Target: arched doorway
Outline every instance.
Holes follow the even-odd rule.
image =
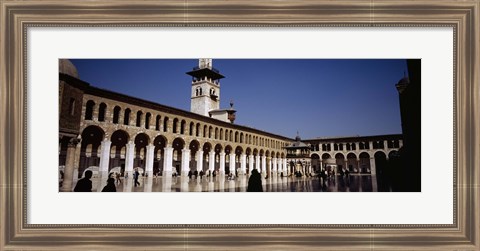
[[[199,149],[200,145],[200,143],[196,140],[192,140],[189,145],[190,153],[190,157],[189,170],[191,170],[193,172],[197,170],[197,153]]]
[[[119,169],[123,176],[125,170],[126,147],[126,145],[129,141],[129,137],[128,133],[122,130],[117,130],[112,134],[111,139],[110,159],[109,164],[109,171],[113,169]]]
[[[205,172],[210,169],[209,168],[210,154],[212,147],[210,143],[206,142],[203,146],[203,169],[201,169]]]
[[[167,140],[164,136],[158,135],[154,140],[153,144],[154,146],[154,162],[153,173],[156,174],[162,174],[164,170],[164,148],[165,148],[167,144]]]
[[[177,173],[181,173],[182,155],[182,150],[184,149],[185,143],[183,139],[181,138],[175,138],[173,142],[172,143],[173,152],[172,165],[175,169]]]
[[[337,166],[337,168],[336,172],[341,174],[347,170],[347,167],[345,163],[345,158],[343,154],[341,153],[337,153],[335,156],[335,162]]]
[[[356,172],[360,171],[358,169],[357,158],[355,154],[353,153],[349,153],[347,156],[347,163],[349,172]]]
[[[371,171],[370,161],[370,157],[368,153],[366,152],[361,152],[359,156],[359,162],[360,166],[359,166],[361,174],[362,173],[370,173]]]
[[[100,127],[94,126],[89,126],[84,129],[81,135],[82,139],[81,144],[80,156],[79,169],[79,174],[78,178],[82,177],[84,171],[89,168],[93,171],[98,171],[100,161],[100,157],[99,148],[103,139],[104,135],[104,131]]]
[[[135,145],[135,151],[134,162],[133,167],[137,169],[141,175],[145,175],[146,165],[146,151],[147,151],[146,147],[150,142],[149,136],[144,133],[141,133],[136,136],[134,141]]]

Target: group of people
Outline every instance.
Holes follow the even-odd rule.
[[[91,170],[87,170],[84,174],[84,178],[80,179],[77,183],[74,189],[74,192],[92,192],[92,182],[91,180],[93,173]],[[116,185],[120,184],[121,182],[120,176],[121,177],[120,173],[110,173],[108,179],[107,178],[107,183],[102,190],[102,192],[116,192]],[[136,168],[133,174],[134,184],[135,188],[137,185],[140,186],[140,182],[138,181],[140,174]],[[125,177],[126,180],[128,177],[128,173]]]
[[[263,189],[261,176],[258,170],[254,169],[251,173],[248,183],[247,192],[263,192]],[[80,179],[77,183],[74,189],[74,192],[92,192],[92,182],[91,180],[93,173],[91,170],[86,170],[84,176],[84,178]],[[116,181],[121,183],[120,177],[119,173],[112,174],[108,176],[106,187],[105,185],[101,192],[116,192]],[[136,168],[133,174],[134,184],[135,187],[140,184],[138,181],[140,174]],[[189,175],[189,179],[193,175],[197,176],[196,171],[192,173],[190,170]],[[229,175],[229,179],[233,179],[233,175],[231,172]],[[200,171],[200,178],[204,175],[203,171]],[[215,170],[212,175],[215,177]],[[111,177],[115,174],[115,178]],[[127,178],[127,176],[124,177]]]

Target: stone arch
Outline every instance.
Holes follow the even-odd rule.
[[[88,100],[86,104],[85,111],[85,115],[84,119],[87,120],[92,120],[93,118],[93,112],[95,104],[96,103],[92,100]]]
[[[220,153],[222,152],[223,148],[224,147],[220,144],[216,144],[214,148],[215,155],[214,170],[218,172],[220,168]]]
[[[204,125],[203,130],[203,135],[201,135],[205,138],[208,138],[208,134],[207,129],[208,129],[207,125]]]
[[[121,107],[119,106],[115,106],[113,110],[113,114],[112,123],[117,124],[119,123],[120,114],[121,110]]]
[[[244,143],[244,134],[243,133],[244,132],[240,133],[240,143]]]
[[[208,131],[208,138],[211,139],[212,138],[213,128],[212,126],[209,126]]]
[[[189,145],[190,154],[190,158],[189,169],[192,171],[196,171],[197,163],[197,156],[196,154],[200,148],[200,142],[195,139],[191,141]]]
[[[176,170],[177,173],[181,173],[182,155],[182,151],[185,147],[185,142],[182,138],[178,137],[174,139],[172,143],[173,152],[172,161],[172,165]]]
[[[98,171],[98,167],[100,162],[100,154],[99,152],[102,139],[103,140],[105,133],[100,127],[91,125],[87,127],[82,131],[81,138],[82,138],[81,143],[80,154],[79,171],[79,175],[82,175],[87,168],[94,167],[94,170]],[[80,178],[81,176],[77,177]]]
[[[192,136],[193,136],[194,128],[194,122],[190,122],[189,127],[189,135]]]
[[[164,132],[168,132],[168,127],[169,117],[165,116],[164,118],[163,125],[163,130]]]
[[[209,156],[211,152],[212,148],[213,149],[211,144],[209,142],[205,142],[202,147],[203,153],[203,169],[202,169],[205,173],[208,169],[209,171]]]
[[[361,152],[359,155],[359,166],[360,172],[365,173],[369,173],[371,172],[370,159],[370,155],[366,152]]]
[[[164,149],[167,145],[168,141],[167,138],[162,135],[157,135],[159,136],[156,136],[153,142],[154,148],[154,163],[153,172],[154,174],[163,172],[164,154]]]
[[[313,169],[316,173],[320,172],[321,168],[321,165],[320,156],[316,153],[312,154],[311,153],[310,159],[311,157],[311,164]]]
[[[233,167],[231,162],[230,164],[230,156],[231,154],[235,154],[232,147],[233,146],[227,145],[225,147],[225,173],[227,174],[231,172],[234,172],[235,168],[235,163],[233,163]]]
[[[143,113],[140,109],[138,112],[137,110],[136,121],[136,126],[139,127],[140,127],[142,123],[141,124],[142,120]]]
[[[216,139],[217,141],[218,137],[218,127],[215,127],[214,132],[214,139]]]
[[[156,117],[155,125],[155,129],[156,131],[160,131],[161,117],[162,116],[158,115]]]
[[[124,111],[124,119],[123,124],[125,125],[129,125],[130,121],[130,118],[131,112],[130,108],[126,108]]]
[[[178,133],[178,124],[179,120],[178,118],[174,118],[173,121],[172,129],[172,133]]]
[[[152,116],[150,112],[147,112],[145,116],[145,127],[146,129],[150,129],[150,124],[151,116]]]
[[[346,171],[347,167],[347,164],[345,162],[345,158],[344,154],[340,153],[336,153],[335,156],[335,163],[337,166],[337,172],[342,173],[340,172]]]
[[[106,112],[107,106],[104,102],[100,103],[99,107],[98,116],[98,121],[102,122],[105,121]]]
[[[200,127],[201,127],[200,123],[197,123],[195,129],[195,135],[196,137],[200,137]]]
[[[122,130],[116,130],[116,131],[112,133],[111,138],[110,158],[109,165],[109,170],[113,169],[114,168],[119,168],[121,173],[124,173],[125,169],[126,148],[126,144],[129,142],[130,138],[129,134],[126,131]]]
[[[353,153],[348,153],[347,156],[347,166],[349,171],[352,172],[357,172],[359,171],[358,168],[357,156]]]
[[[220,128],[219,135],[219,140],[223,140],[223,128]]]
[[[185,130],[186,122],[185,120],[181,120],[180,125],[180,134],[183,134],[181,135],[185,134]]]
[[[134,140],[135,146],[134,162],[133,167],[138,169],[141,174],[140,170],[141,170],[145,171],[147,146],[150,142],[150,139],[148,135],[144,133],[140,133],[136,135]]]

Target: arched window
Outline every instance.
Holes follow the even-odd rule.
[[[217,139],[218,139],[218,128],[216,127],[215,129],[214,138]]]
[[[228,141],[229,140],[229,136],[228,138],[229,134],[229,131],[227,130],[225,130],[225,141]]]
[[[159,131],[160,129],[160,124],[161,116],[159,115],[156,116],[155,130]]]
[[[94,101],[90,100],[86,103],[85,116],[85,120],[92,120],[93,116],[93,111],[95,103]]]
[[[185,129],[186,121],[184,120],[181,121],[180,129],[180,133],[183,134],[185,133]]]
[[[199,136],[200,132],[200,125],[198,122],[196,125],[196,137],[199,137],[200,135]]]
[[[143,114],[142,111],[138,111],[137,114],[136,122],[136,126],[139,127],[141,126],[142,114]]]
[[[235,132],[235,138],[234,142],[237,143],[238,141],[238,134],[239,136],[238,132],[239,131]]]
[[[147,114],[146,112],[145,123],[145,128],[148,129],[149,129],[150,123],[151,114],[148,112]]]
[[[113,122],[114,124],[118,124],[119,120],[119,117],[121,109],[119,106],[115,106],[114,109],[113,118]]]
[[[240,135],[240,143],[243,143],[243,138],[244,136],[242,132]]]
[[[163,127],[163,131],[166,132],[168,131],[168,122],[169,118],[167,117],[165,117],[164,120]]]
[[[173,126],[172,131],[173,133],[177,133],[178,121],[177,117],[176,119],[175,117],[173,121]]]
[[[192,121],[189,126],[189,135],[192,136],[193,136],[194,124]]]
[[[219,138],[221,140],[223,140],[223,129],[220,129]]]
[[[233,140],[233,131],[230,131],[229,134],[230,134],[229,136],[231,143]]]
[[[99,121],[105,121],[105,115],[106,109],[107,107],[105,103],[101,103],[99,107],[98,120]]]
[[[128,107],[125,111],[124,116],[124,125],[129,125],[130,121],[130,115],[131,111]]]
[[[213,129],[211,125],[209,128],[208,134],[208,138],[212,138],[212,131]]]

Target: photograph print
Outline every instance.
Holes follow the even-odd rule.
[[[59,154],[58,179],[60,192],[421,192],[421,59],[221,59],[201,58],[197,59],[59,59]]]

